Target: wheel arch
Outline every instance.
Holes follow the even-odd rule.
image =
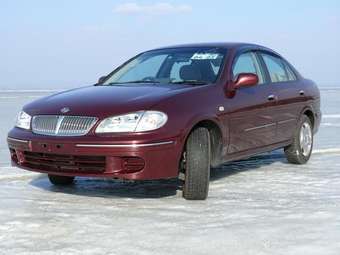
[[[209,118],[203,118],[201,119],[196,121],[188,130],[188,131],[185,136],[185,140],[183,150],[184,152],[185,148],[186,142],[191,132],[197,128],[202,127],[208,129],[210,135],[211,149],[211,166],[214,167],[218,166],[221,162],[222,152],[223,148],[224,134],[223,130],[221,126],[217,121],[217,120]]]
[[[310,119],[312,126],[313,130],[315,126],[315,114],[312,108],[311,107],[307,107],[302,110],[304,111],[302,111],[300,116],[305,115]]]

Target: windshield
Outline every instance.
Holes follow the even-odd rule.
[[[161,83],[188,84],[192,84],[196,85],[214,83],[218,78],[223,62],[226,53],[226,49],[214,48],[179,48],[175,49],[167,49],[150,51],[141,54],[129,61],[114,71],[106,80],[102,85],[122,85],[132,83]]]

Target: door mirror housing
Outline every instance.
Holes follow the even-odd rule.
[[[257,85],[259,81],[259,79],[257,75],[252,73],[240,73],[237,77],[236,82],[235,80],[233,88],[236,89],[243,87],[249,87]]]

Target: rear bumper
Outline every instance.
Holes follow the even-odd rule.
[[[179,162],[182,151],[182,142],[177,138],[139,143],[138,142],[120,143],[107,141],[103,142],[85,140],[87,142],[74,141],[70,138],[66,140],[49,139],[44,136],[38,136],[25,138],[21,136],[13,137],[10,132],[8,139],[8,144],[11,154],[12,164],[21,168],[32,171],[57,175],[72,176],[106,177],[137,180],[161,179],[177,177]]]

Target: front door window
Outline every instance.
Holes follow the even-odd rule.
[[[259,84],[265,83],[264,82],[264,80],[262,71],[256,57],[255,53],[251,52],[247,52],[240,55],[237,59],[233,67],[233,75],[234,81],[240,73],[252,73],[257,75],[259,79]]]

